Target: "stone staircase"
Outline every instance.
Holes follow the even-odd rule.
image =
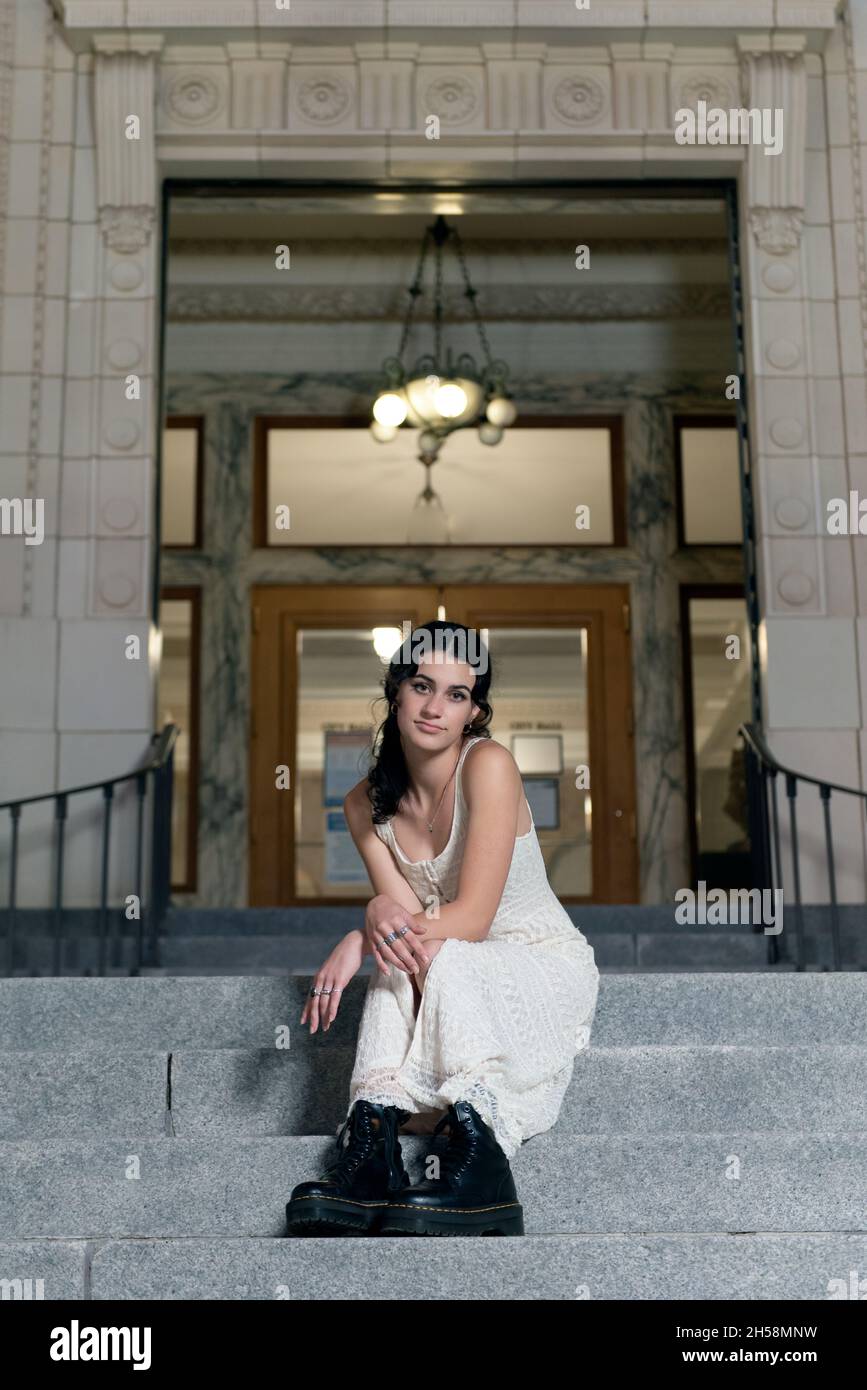
[[[343,1117],[365,980],[353,980],[332,1030],[312,1037],[298,1023],[308,981],[302,977],[10,978],[0,986],[0,1297],[96,1299],[387,1299],[403,1287],[416,1299],[825,1299],[867,1277],[867,975],[856,972],[603,973],[591,1047],[580,1056],[556,1127],[527,1141],[512,1163],[525,1215],[526,1237],[483,1242],[481,1238],[283,1238],[284,1205],[294,1184],[315,1175]],[[401,1140],[412,1175],[420,1175],[427,1139],[408,1136]],[[289,1049],[274,1042],[288,1024]]]
[[[313,974],[336,941],[351,929],[364,924],[360,907],[313,907],[305,908],[235,909],[172,907],[159,934],[159,966],[147,972],[176,976]],[[748,925],[719,929],[676,925],[673,905],[569,905],[566,910],[593,945],[599,969],[608,973],[644,971],[791,971],[797,956],[794,909],[787,907],[782,935],[773,938]],[[50,910],[19,910],[15,936],[14,975],[51,974],[54,918]],[[97,974],[99,914],[95,909],[69,909],[64,914],[61,975]],[[806,969],[823,970],[832,966],[830,908],[811,904],[803,909]],[[844,904],[839,909],[843,967],[848,970],[867,970],[867,908]],[[109,915],[109,931],[117,934],[108,956],[109,974],[127,974],[135,959],[138,928],[115,909]],[[0,971],[4,961],[9,912],[0,911]],[[364,975],[374,967],[366,960]]]

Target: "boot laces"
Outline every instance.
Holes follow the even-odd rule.
[[[477,1144],[477,1137],[472,1129],[459,1124],[452,1123],[451,1117],[447,1114],[436,1125],[433,1132],[436,1136],[448,1126],[449,1130],[449,1144],[440,1157],[440,1177],[457,1177],[463,1172],[476,1152]]]
[[[353,1128],[351,1115],[344,1122],[337,1134],[335,1144],[337,1152],[327,1167],[325,1177],[336,1180],[350,1176],[369,1155],[376,1140],[378,1131],[374,1132],[372,1128],[358,1124]]]

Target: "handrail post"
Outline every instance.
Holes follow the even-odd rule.
[[[766,836],[764,827],[766,810],[764,802],[764,782],[761,763],[757,755],[750,745],[745,743],[745,760],[750,843],[754,886],[762,889],[766,886],[767,868],[765,857]]]
[[[779,824],[779,813],[777,789],[777,772],[775,768],[769,768],[769,774],[772,794],[770,816],[772,833],[771,846],[771,886],[772,890],[778,888],[783,892],[784,887]],[[787,958],[786,944],[781,935],[768,935],[769,962],[775,964]]]
[[[62,924],[62,901],[65,833],[67,810],[67,793],[58,793],[55,799],[55,823],[57,827],[57,851],[55,881],[55,925],[53,945],[52,967],[54,976],[60,975]]]
[[[164,763],[154,771],[152,837],[152,863],[150,917],[150,964],[158,965],[158,934],[170,899],[171,869],[171,818],[174,751],[173,746]]]
[[[144,811],[147,777],[146,773],[140,773],[136,779],[137,803],[135,892],[138,908],[138,913],[134,961],[130,969],[130,975],[140,975],[144,962],[144,915],[146,910],[143,894],[143,857]]]
[[[823,783],[820,787],[820,796],[822,801],[831,906],[833,969],[838,972],[841,968],[841,957],[835,869],[830,814],[831,788]]]
[[[786,788],[790,811],[790,822],[797,929],[797,971],[805,971],[805,950],[799,857],[798,835],[796,811],[797,779],[794,774],[786,773]]]
[[[14,972],[14,948],[17,919],[17,880],[18,838],[21,805],[15,804],[10,809],[12,824],[12,832],[9,895],[9,915],[6,946],[6,963],[5,974],[11,977]]]
[[[107,907],[111,812],[113,793],[113,784],[109,782],[103,785],[103,823],[100,892],[99,967],[98,971],[100,978],[106,974],[107,941]]]

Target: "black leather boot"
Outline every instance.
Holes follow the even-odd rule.
[[[439,1177],[406,1188],[391,1200],[380,1226],[380,1235],[524,1235],[523,1214],[508,1160],[490,1128],[467,1100],[457,1100],[434,1128],[434,1136],[448,1126],[450,1134],[448,1146],[439,1156]]]
[[[397,1132],[411,1112],[358,1099],[337,1134],[334,1147],[322,1177],[296,1185],[286,1206],[287,1235],[336,1235],[356,1233],[371,1234],[376,1230],[390,1198],[412,1182],[404,1164]]]

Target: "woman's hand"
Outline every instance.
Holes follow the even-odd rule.
[[[386,895],[379,895],[368,903],[365,916],[365,935],[379,970],[387,976],[389,964],[393,964],[409,975],[417,974],[421,966],[429,965],[429,960],[417,937],[426,935],[428,929],[425,925],[416,923],[411,913],[397,902]],[[394,932],[400,933],[394,941],[386,944],[384,939]]]
[[[315,1033],[320,1023],[326,1032],[336,1016],[344,988],[361,967],[364,951],[364,936],[360,930],[353,930],[342,939],[330,954],[315,976],[313,989],[331,992],[314,995],[309,994],[300,1020],[302,1027],[309,1019],[311,1035]]]

